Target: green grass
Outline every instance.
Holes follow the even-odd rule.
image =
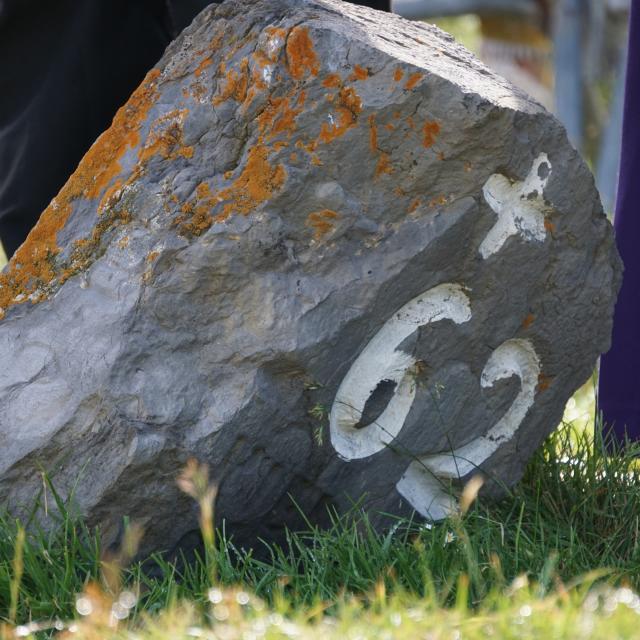
[[[336,640],[373,638],[384,640],[457,640],[529,638],[597,639],[638,638],[640,599],[629,589],[599,589],[586,596],[578,591],[539,598],[531,588],[523,587],[507,595],[487,602],[479,610],[471,611],[462,604],[444,610],[427,599],[418,599],[407,594],[386,597],[381,590],[368,599],[341,600],[334,615],[327,615],[321,605],[311,610],[293,610],[281,605],[270,607],[244,590],[213,590],[207,607],[199,610],[191,602],[176,603],[155,616],[143,616],[135,626],[122,621],[116,624],[111,616],[111,602],[93,594],[93,611],[82,620],[67,626],[72,632],[67,637],[95,640],[185,640],[189,637],[232,640],[303,638],[317,640]],[[18,630],[26,635],[28,628]]]
[[[423,612],[421,621],[402,618],[413,629],[437,620],[445,631],[463,623],[472,629],[477,619],[492,618],[499,627],[502,614],[513,617],[521,607],[553,611],[562,625],[583,610],[586,589],[593,584],[640,589],[640,483],[636,460],[640,447],[632,445],[625,451],[605,456],[601,440],[594,442],[587,431],[567,425],[551,436],[532,460],[521,484],[499,503],[476,501],[466,514],[432,527],[400,520],[390,531],[376,533],[361,512],[334,519],[332,528],[289,533],[285,546],[264,546],[262,560],[237,549],[219,533],[216,546],[202,558],[180,568],[157,555],[153,578],[138,563],[114,573],[113,562],[105,563],[98,533],[90,530],[61,504],[63,514],[49,533],[31,527],[21,543],[22,525],[6,516],[0,518],[0,617],[12,623],[77,619],[76,597],[93,584],[93,600],[105,598],[113,604],[123,589],[137,594],[130,618],[139,623],[141,614],[170,615],[179,606],[194,610],[177,616],[191,624],[207,625],[211,585],[242,588],[264,603],[268,611],[279,611],[302,625],[308,616],[317,622],[309,634],[319,634],[325,617],[338,627],[351,618],[355,627],[380,624],[395,612],[414,607]],[[248,607],[239,606],[235,626],[243,627]],[[534,616],[524,616],[520,631],[532,623]],[[95,585],[102,585],[99,597]]]

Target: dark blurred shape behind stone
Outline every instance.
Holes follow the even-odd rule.
[[[609,347],[612,311],[622,271],[589,171],[554,118],[436,28],[333,0],[230,0],[203,13],[170,48],[86,156],[14,258],[0,280],[0,452],[0,494],[12,510],[31,502],[42,485],[40,469],[47,469],[60,493],[70,493],[92,523],[102,525],[106,542],[116,540],[123,515],[141,521],[147,531],[143,549],[168,548],[197,526],[196,505],[176,488],[175,479],[189,456],[208,463],[219,488],[217,515],[240,542],[273,535],[301,522],[294,501],[313,520],[322,521],[327,503],[344,510],[361,497],[377,523],[381,512],[440,518],[456,506],[448,492],[482,469],[493,492],[518,480],[530,455],[560,420],[566,399],[588,378],[599,354]]]
[[[11,0],[0,4],[0,81],[2,96],[0,100],[0,239],[9,258],[35,224],[41,212],[64,184],[92,143],[109,126],[116,111],[127,99],[173,38],[164,0]]]

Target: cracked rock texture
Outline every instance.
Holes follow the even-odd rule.
[[[560,420],[566,399],[588,378],[599,354],[608,348],[621,267],[591,176],[556,119],[436,28],[332,0],[229,0],[204,11],[171,47],[93,146],[0,278],[0,497],[12,510],[27,508],[41,489],[43,468],[63,495],[70,494],[91,523],[102,525],[106,543],[118,541],[123,515],[141,522],[146,530],[143,549],[171,548],[197,527],[197,506],[177,488],[175,478],[190,456],[207,463],[219,488],[217,515],[239,542],[272,537],[301,521],[291,497],[312,520],[323,521],[328,503],[343,509],[360,497],[379,523],[378,512],[439,517],[456,506],[447,495],[480,469],[492,480],[487,490],[519,480],[529,456]]]

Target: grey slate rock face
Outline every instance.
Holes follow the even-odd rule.
[[[30,504],[43,485],[40,470],[47,470],[61,494],[70,493],[91,523],[102,525],[106,542],[116,541],[123,515],[140,521],[146,530],[144,549],[170,548],[197,526],[196,505],[179,491],[174,480],[190,456],[208,463],[219,490],[216,515],[241,542],[300,524],[294,500],[310,518],[321,521],[328,503],[344,509],[360,497],[378,523],[382,512],[438,518],[455,507],[448,494],[482,469],[493,492],[518,480],[530,455],[560,420],[566,399],[588,378],[599,354],[609,347],[612,312],[621,277],[620,262],[589,171],[554,118],[436,28],[332,0],[230,0],[204,11],[169,50],[89,153],[0,278],[0,497],[13,510]]]

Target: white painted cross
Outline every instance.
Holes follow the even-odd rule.
[[[543,192],[550,176],[552,167],[547,154],[541,153],[535,160],[525,181],[512,183],[508,178],[500,174],[492,174],[483,187],[483,194],[487,202],[497,215],[498,219],[481,244],[479,250],[483,258],[486,259],[500,250],[508,238],[519,233],[527,240],[544,241],[546,236],[545,221],[546,206]]]

